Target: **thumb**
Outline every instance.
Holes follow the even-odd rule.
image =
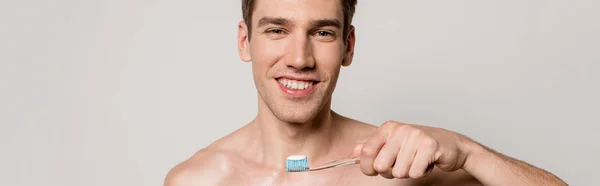
[[[357,144],[354,148],[352,153],[352,157],[359,157],[361,155],[362,149],[364,144],[362,143]]]

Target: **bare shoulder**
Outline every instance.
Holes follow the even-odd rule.
[[[378,127],[374,125],[348,117],[340,115],[334,112],[335,115],[339,122],[343,124],[343,128],[346,132],[348,134],[358,139],[362,139],[366,138],[371,135],[376,131]]]
[[[237,149],[246,144],[240,144],[240,139],[248,136],[246,131],[247,125],[215,141],[208,146],[196,152],[189,158],[173,167],[168,173],[164,182],[164,186],[177,186],[200,185],[220,185],[233,174],[233,165],[237,163],[239,164],[241,160],[235,149]]]
[[[174,166],[168,173],[164,182],[164,186],[179,186],[204,185],[219,185],[219,183],[231,173],[230,166],[232,162],[232,156],[227,152],[209,148],[205,148],[197,152],[190,158]]]

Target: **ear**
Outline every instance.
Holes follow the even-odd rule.
[[[342,66],[349,66],[352,62],[354,54],[355,40],[356,40],[355,35],[355,28],[354,26],[350,26],[348,31],[348,35],[345,39],[346,44],[345,45],[345,55],[342,64]]]
[[[248,31],[246,23],[244,21],[240,21],[239,25],[238,26],[238,52],[240,57],[242,61],[246,62],[250,62],[251,60],[251,52],[250,54]]]

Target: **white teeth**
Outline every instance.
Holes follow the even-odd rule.
[[[279,79],[278,82],[284,86],[290,89],[299,90],[303,90],[308,88],[312,86],[313,84],[313,82],[299,81],[283,79]]]

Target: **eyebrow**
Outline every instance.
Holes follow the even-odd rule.
[[[276,17],[264,17],[260,19],[257,26],[260,27],[269,24],[271,24],[283,26],[291,25],[292,23],[293,22],[288,19]]]
[[[339,20],[333,19],[321,19],[319,20],[315,20],[310,22],[309,25],[310,28],[315,28],[331,26],[337,28],[337,29],[341,29],[341,24]]]
[[[258,22],[258,27],[259,27],[270,24],[278,25],[283,26],[289,26],[294,24],[294,22],[288,19],[279,17],[262,17]],[[330,26],[340,29],[341,29],[341,23],[339,20],[335,19],[320,19],[318,20],[314,20],[309,22],[309,28],[316,28]]]

